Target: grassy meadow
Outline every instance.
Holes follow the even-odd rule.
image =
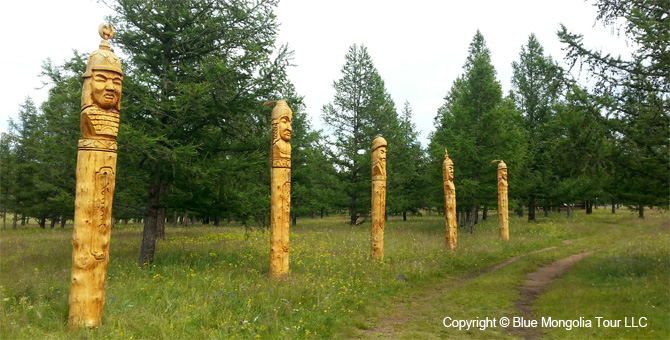
[[[142,225],[117,225],[112,232],[103,326],[70,332],[67,327],[72,228],[43,230],[33,225],[16,230],[0,229],[0,339],[216,339],[377,338],[385,336],[374,331],[393,308],[403,307],[406,300],[437,285],[454,284],[436,298],[414,307],[413,317],[391,330],[393,338],[516,338],[502,327],[484,330],[461,331],[442,326],[442,317],[463,318],[514,316],[519,285],[527,273],[553,260],[586,250],[598,250],[553,283],[537,301],[536,314],[565,319],[600,316],[607,318],[646,317],[649,325],[644,328],[574,328],[570,331],[554,328],[542,331],[550,338],[670,338],[669,253],[670,237],[668,212],[649,212],[643,221],[624,209],[614,214],[601,209],[588,216],[579,211],[570,219],[559,213],[530,224],[522,218],[510,217],[510,242],[499,242],[496,215],[477,225],[474,236],[459,230],[458,249],[454,253],[446,250],[443,217],[434,214],[404,220],[393,217],[385,225],[385,261],[370,261],[369,223],[351,228],[344,216],[315,219],[299,219],[290,234],[290,279],[278,282],[269,279],[269,231],[251,230],[231,223],[220,226],[167,227],[167,239],[158,243],[155,263],[146,269],[137,268]],[[513,257],[552,246],[556,249],[523,257],[495,271],[477,276],[481,271]]]

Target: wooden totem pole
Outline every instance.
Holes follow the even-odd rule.
[[[508,190],[507,171],[507,167],[503,160],[495,160],[492,162],[499,162],[498,167],[498,204],[499,226],[499,231],[500,239],[505,241],[509,239],[509,229],[508,206]]]
[[[386,156],[387,142],[382,136],[376,136],[372,145],[372,196],[371,219],[371,242],[372,258],[382,260],[384,255],[384,235],[385,213],[386,189]]]
[[[446,147],[445,149],[445,156],[443,164],[443,181],[444,185],[445,207],[446,233],[446,244],[448,249],[455,250],[457,243],[457,225],[456,202],[455,188],[453,180],[454,180],[454,166],[453,161],[449,158]]]
[[[69,301],[69,328],[74,329],[81,327],[94,327],[101,324],[105,297],[105,286],[106,272],[109,259],[109,250],[112,206],[115,183],[117,152],[117,137],[119,122],[119,114],[123,75],[120,59],[113,53],[107,40],[112,38],[114,32],[112,26],[102,24],[98,30],[102,39],[99,48],[90,55],[85,73],[81,104],[81,129],[82,137],[78,143],[74,229],[72,241],[73,246],[71,286]]]
[[[272,121],[271,136],[272,140],[271,155],[271,238],[270,265],[270,273],[272,278],[279,279],[287,278],[289,271],[289,232],[291,185],[291,146],[290,142],[292,131],[292,112],[285,100],[268,101],[264,105],[276,104],[272,111]]]

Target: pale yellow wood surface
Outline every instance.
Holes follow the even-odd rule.
[[[83,79],[81,125],[82,136],[78,144],[74,228],[72,240],[73,247],[71,285],[69,300],[69,313],[68,324],[71,329],[82,327],[94,327],[101,324],[105,299],[105,288],[106,272],[109,260],[110,236],[112,217],[113,196],[115,185],[117,154],[117,146],[116,137],[118,132],[120,103],[123,77],[120,60],[110,49],[107,39],[113,37],[113,27],[109,25],[101,25],[99,32],[104,40],[100,44],[100,49],[91,53]]]
[[[382,136],[376,136],[373,141],[372,152],[372,196],[371,219],[371,255],[373,259],[383,259],[384,255],[384,236],[385,214],[386,188],[386,156],[387,142]]]
[[[70,308],[69,315],[69,324],[72,329],[80,326],[93,327],[101,324],[105,299],[105,283],[107,266],[109,261],[109,252],[112,204],[115,179],[115,172],[117,156],[115,152],[80,150],[78,153],[74,227],[72,242],[73,246],[71,286],[69,301]]]
[[[265,103],[265,105],[276,104],[272,111],[271,186],[271,238],[270,261],[270,274],[273,279],[286,279],[289,273],[289,234],[290,212],[291,180],[291,147],[290,143],[292,131],[292,112],[284,100],[280,100]]]
[[[499,226],[499,236],[501,240],[509,240],[509,228],[508,205],[508,192],[507,171],[507,167],[505,163],[501,160],[498,166],[498,204]]]
[[[456,201],[456,195],[454,183],[454,166],[453,161],[449,158],[446,148],[445,151],[445,158],[443,164],[443,180],[444,184],[445,206],[446,237],[446,245],[448,249],[455,250],[457,245],[457,224]]]

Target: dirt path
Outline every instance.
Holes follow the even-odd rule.
[[[528,274],[523,286],[520,288],[521,298],[514,305],[524,319],[532,320],[536,320],[532,307],[539,294],[555,279],[563,274],[575,264],[584,258],[592,254],[594,251],[587,252],[576,254],[570,256],[556,261],[548,265],[541,267],[537,270]],[[538,328],[509,328],[508,331],[527,340],[535,340],[540,339],[541,334]]]
[[[529,255],[556,249],[556,245],[516,256],[496,265],[466,276],[457,280],[444,283],[439,283],[421,291],[404,301],[397,303],[389,310],[387,315],[377,320],[374,326],[369,329],[361,330],[362,335],[366,337],[374,337],[391,338],[395,331],[405,324],[413,322],[417,319],[417,315],[414,314],[415,306],[420,306],[424,304],[433,302],[437,299],[447,290],[456,288],[471,280],[475,279],[485,274],[491,273],[520,259],[521,258]],[[564,245],[571,243],[575,240],[563,240]]]

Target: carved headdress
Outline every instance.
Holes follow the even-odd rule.
[[[263,104],[265,106],[275,104],[274,108],[273,108],[271,113],[272,125],[272,144],[273,144],[280,139],[279,134],[277,130],[277,126],[282,117],[288,117],[292,122],[292,116],[293,112],[287,104],[285,100],[278,100],[274,101],[268,101]]]
[[[494,163],[498,162],[499,163],[497,168],[500,170],[501,169],[507,169],[507,165],[505,164],[503,160],[494,160],[490,163]]]
[[[267,106],[272,104],[276,104],[272,111],[272,122],[274,123],[281,119],[281,117],[288,116],[292,121],[292,111],[287,104],[285,100],[277,100],[275,101],[269,101],[264,103],[263,106]]]
[[[445,154],[444,161],[445,165],[450,163],[453,164],[453,162],[449,156],[448,153],[447,149],[445,147]]]
[[[387,141],[382,137],[378,135],[373,140],[372,149],[373,153],[377,148],[384,146],[382,147],[387,147]]]

